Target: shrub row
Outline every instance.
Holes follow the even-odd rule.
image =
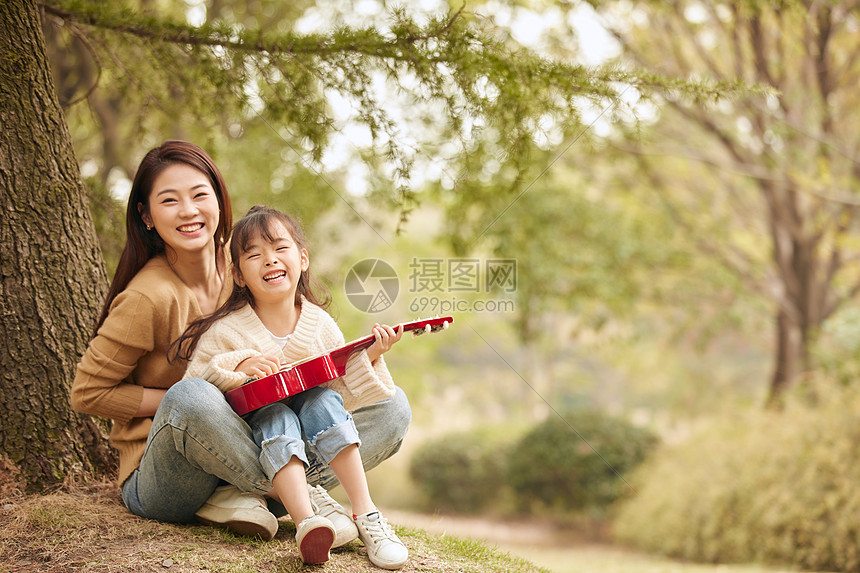
[[[579,410],[552,416],[517,439],[506,438],[504,432],[486,428],[472,432],[453,434],[423,444],[410,459],[410,475],[417,485],[425,509],[466,513],[491,512],[511,512],[558,515],[586,512],[600,513],[628,488],[624,476],[640,463],[656,443],[655,435],[600,412]]]

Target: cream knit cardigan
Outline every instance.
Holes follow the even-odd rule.
[[[216,322],[199,340],[185,374],[185,378],[198,377],[205,379],[225,392],[240,386],[248,380],[247,375],[234,369],[240,362],[253,356],[266,355],[277,357],[284,363],[293,363],[344,346],[344,336],[328,312],[302,298],[300,317],[293,333],[282,350],[273,340],[272,335],[249,305]],[[381,356],[372,364],[365,349],[352,354],[347,363],[345,375],[323,385],[336,391],[343,397],[345,409],[349,411],[391,397],[395,391],[395,384]]]

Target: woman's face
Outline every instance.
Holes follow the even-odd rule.
[[[211,182],[205,174],[195,168],[185,164],[177,163],[167,167],[155,178],[148,200],[148,205],[140,207],[144,223],[152,227],[152,232],[157,232],[166,245],[177,253],[198,253],[213,246],[220,215],[219,203]]]

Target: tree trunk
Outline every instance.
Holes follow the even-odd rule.
[[[78,415],[70,408],[69,389],[77,361],[87,345],[106,286],[106,274],[68,130],[53,87],[38,10],[33,0],[6,0],[0,3],[0,202],[0,253],[0,309],[3,345],[0,360],[0,453],[16,466],[30,491],[42,490],[75,475],[98,475],[115,470],[115,456],[107,446],[101,428],[91,417]]]
[[[795,381],[804,352],[803,345],[804,338],[801,334],[800,329],[790,320],[785,311],[781,310],[777,314],[776,327],[776,339],[775,360],[767,400],[768,406],[775,406],[791,383]]]
[[[775,262],[784,291],[783,299],[776,312],[775,358],[767,402],[768,406],[777,406],[787,389],[797,382],[810,367],[810,355],[815,336],[828,316],[826,306],[830,287],[826,275],[821,271],[823,255],[819,253],[819,240],[815,237],[804,236],[799,239],[780,241],[780,236],[788,237],[787,225],[778,221],[776,214],[772,213],[771,226],[783,232],[773,234]],[[804,217],[797,214],[796,221],[804,222]]]

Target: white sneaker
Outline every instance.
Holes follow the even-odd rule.
[[[315,514],[326,518],[333,524],[336,534],[332,548],[340,547],[356,539],[359,535],[354,521],[349,513],[327,493],[325,489],[320,486],[313,487],[308,485],[309,493],[312,507]]]
[[[378,567],[385,569],[398,569],[404,566],[408,558],[408,550],[379,511],[374,511],[355,518],[359,536],[366,546],[371,563]]]
[[[326,518],[316,515],[312,515],[299,523],[297,527],[296,540],[302,560],[307,564],[319,564],[328,561],[330,557],[329,551],[335,538],[335,528]]]
[[[262,496],[248,492],[243,492],[233,485],[225,485],[217,488],[195,515],[198,520],[209,525],[224,526],[241,535],[248,536],[258,536],[265,540],[271,540],[278,531],[278,522],[274,515],[268,511],[266,504]]]

